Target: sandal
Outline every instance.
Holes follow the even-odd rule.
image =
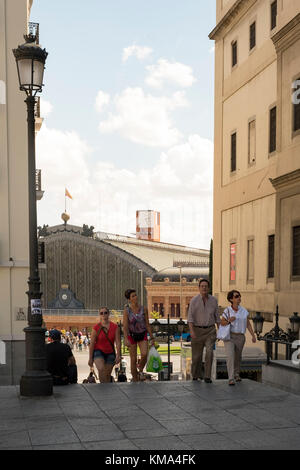
[[[230,380],[229,382],[229,386],[234,386],[235,385],[235,381],[234,380]]]
[[[238,375],[235,379],[236,382],[241,382],[242,380]]]

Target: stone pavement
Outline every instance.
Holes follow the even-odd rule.
[[[54,387],[54,396],[41,398],[25,398],[19,396],[19,386],[0,387],[0,449],[56,449],[147,450],[193,450],[296,449],[300,450],[300,397],[253,381],[245,380],[234,387],[229,387],[226,381],[217,381],[211,384],[196,382],[168,382],[70,385],[66,387]]]

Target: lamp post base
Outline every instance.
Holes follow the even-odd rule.
[[[21,378],[20,383],[20,395],[28,397],[39,396],[49,396],[53,394],[53,380],[51,375],[46,371],[26,371]]]
[[[29,397],[32,396],[48,396],[53,394],[53,380],[51,375],[46,368],[46,358],[45,329],[38,326],[30,326],[24,329],[26,340],[26,370],[22,376],[20,382],[20,395]]]

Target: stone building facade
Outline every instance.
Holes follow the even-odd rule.
[[[0,230],[0,339],[5,345],[5,364],[0,364],[0,385],[6,385],[18,382],[20,375],[25,371],[25,335],[23,330],[26,325],[28,299],[26,292],[28,288],[27,281],[29,274],[29,236],[28,213],[28,161],[27,138],[27,117],[24,93],[19,90],[16,62],[12,50],[25,42],[23,37],[28,31],[28,24],[32,0],[0,0],[0,179],[0,213],[1,217]]]
[[[187,319],[188,310],[191,299],[195,296],[199,294],[199,289],[198,285],[200,279],[208,279],[208,272],[209,270],[207,266],[194,267],[193,266],[181,268],[175,267],[164,270],[156,274],[151,278],[146,278],[147,302],[148,312],[154,311],[159,312],[161,317],[165,319],[169,313],[171,318],[178,318]]]
[[[300,300],[300,94],[300,1],[294,0],[217,0],[217,25],[209,36],[215,41],[215,138],[214,177],[214,228],[213,291],[218,296],[220,305],[226,305],[226,293],[234,287],[241,291],[243,305],[251,310],[274,312],[278,303],[281,316],[281,326],[286,329],[290,315],[299,310]]]

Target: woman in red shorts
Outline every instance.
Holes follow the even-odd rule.
[[[121,353],[120,331],[118,325],[113,322],[110,322],[109,317],[109,310],[104,307],[99,310],[100,318],[100,323],[94,326],[92,331],[89,350],[89,360],[88,364],[91,368],[95,362],[99,374],[100,382],[111,382],[111,373],[114,365],[120,363]],[[117,352],[115,352],[115,344],[116,346]]]
[[[147,361],[148,348],[147,333],[149,333],[151,340],[153,346],[155,343],[148,317],[148,310],[142,306],[139,305],[136,291],[132,289],[127,289],[124,296],[128,299],[128,305],[125,307],[123,315],[124,339],[125,344],[129,349],[131,365],[131,372],[134,382],[138,381],[141,374]],[[137,369],[137,345],[140,347],[141,357],[139,364],[139,372]]]

